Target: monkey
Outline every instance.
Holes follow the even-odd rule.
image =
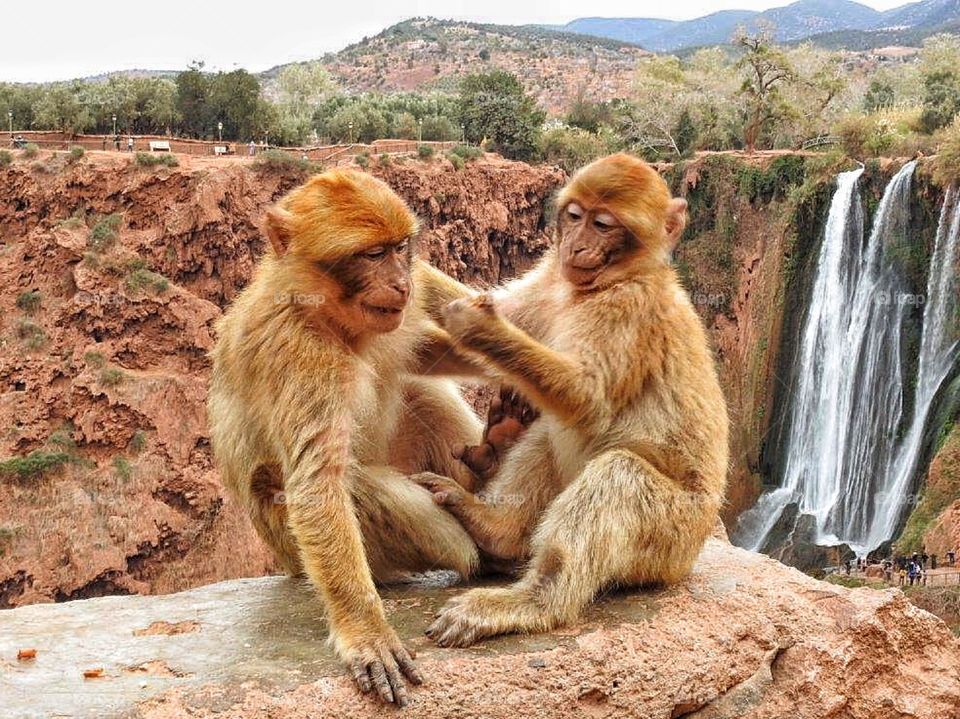
[[[456,300],[445,308],[443,324],[458,349],[472,355],[533,403],[542,412],[510,450],[481,497],[438,473],[425,472],[412,477],[463,523],[481,550],[497,558],[529,561],[523,575],[510,586],[471,589],[447,603],[426,633],[440,646],[465,646],[495,634],[545,631],[573,621],[598,592],[609,586],[670,585],[687,575],[717,519],[724,492],[728,459],[728,414],[704,328],[668,259],[686,224],[686,201],[672,196],[664,180],[645,162],[622,153],[599,159],[576,173],[558,196],[554,244],[529,273],[494,292]]]
[[[208,402],[212,447],[224,483],[248,512],[254,527],[289,575],[305,574],[320,595],[326,610],[331,645],[362,691],[375,690],[384,701],[404,705],[408,700],[406,681],[421,683],[419,669],[387,620],[375,583],[391,581],[404,573],[449,568],[468,578],[479,564],[477,546],[456,519],[434,503],[429,492],[406,478],[413,473],[431,471],[457,478],[469,489],[474,478],[454,456],[455,447],[479,442],[482,426],[451,380],[430,376],[448,370],[479,372],[469,360],[458,356],[437,321],[445,304],[471,292],[413,255],[419,225],[406,204],[384,183],[360,171],[334,170],[313,177],[281,199],[266,215],[265,228],[270,243],[251,280],[218,322]]]

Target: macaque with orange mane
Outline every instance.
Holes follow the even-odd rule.
[[[728,418],[705,330],[668,259],[686,223],[686,202],[672,197],[663,179],[647,164],[623,153],[598,160],[576,173],[559,195],[555,245],[532,271],[502,289],[448,305],[443,323],[460,351],[515,388],[542,412],[507,454],[481,496],[436,472],[414,477],[460,520],[485,554],[503,560],[530,560],[523,578],[509,587],[473,589],[450,601],[427,633],[443,646],[463,646],[500,633],[542,631],[570,621],[605,587],[677,582],[686,575],[715,524],[724,493],[728,458]]]

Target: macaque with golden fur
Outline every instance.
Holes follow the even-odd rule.
[[[433,320],[445,304],[465,294],[465,288],[412,255],[417,222],[403,201],[379,180],[360,172],[335,170],[314,177],[285,196],[267,215],[268,249],[248,285],[219,322],[208,405],[213,448],[224,481],[248,511],[257,530],[290,575],[305,573],[325,601],[332,644],[362,690],[375,689],[386,702],[407,703],[406,680],[421,682],[412,658],[388,623],[374,583],[410,572],[447,567],[467,577],[479,564],[477,547],[457,520],[434,503],[430,493],[404,476],[426,470],[460,478],[469,488],[470,473],[453,456],[454,447],[479,442],[481,425],[450,380],[411,376],[408,371],[437,371],[442,362],[454,359],[445,335]]]
[[[728,417],[705,331],[668,258],[686,222],[686,202],[672,198],[664,181],[646,163],[621,153],[598,160],[577,173],[559,195],[556,244],[529,273],[495,293],[456,301],[446,308],[444,325],[460,349],[475,356],[543,412],[513,447],[480,497],[449,479],[428,473],[414,477],[460,520],[483,551],[498,559],[530,561],[523,578],[506,588],[475,588],[448,602],[427,633],[441,646],[466,646],[482,638],[503,633],[543,631],[572,620],[604,587],[676,582],[687,574],[714,526],[724,494],[728,457]]]

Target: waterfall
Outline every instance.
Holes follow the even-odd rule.
[[[737,543],[760,551],[786,506],[796,502],[800,513],[814,516],[818,544],[846,543],[862,552],[889,538],[902,516],[903,502],[918,462],[924,429],[935,395],[956,360],[953,320],[956,307],[955,267],[960,206],[955,192],[948,194],[941,216],[925,299],[911,295],[886,254],[905,240],[909,221],[910,186],[916,163],[907,163],[888,183],[866,242],[858,185],[862,169],[840,174],[831,203],[796,361],[797,379],[788,414],[789,432],[781,486],[763,495],[741,518],[737,530]],[[897,438],[904,422],[905,383],[902,338],[909,305],[925,300],[918,375],[912,415],[902,441]]]
[[[933,253],[931,257],[925,300],[914,409],[908,431],[899,447],[892,473],[883,493],[878,493],[873,499],[874,518],[866,543],[867,547],[873,548],[891,537],[910,498],[911,481],[916,471],[928,418],[938,391],[957,360],[958,352],[956,314],[958,307],[956,274],[958,239],[960,235],[960,198],[955,188],[951,187],[947,192],[941,212]]]

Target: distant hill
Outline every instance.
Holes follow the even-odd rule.
[[[773,25],[776,39],[782,42],[824,37],[827,44],[842,43],[846,37],[858,45],[870,41],[873,32],[888,32],[875,37],[884,45],[883,38],[893,37],[893,33],[914,30],[919,32],[905,36],[924,38],[938,29],[948,30],[954,21],[960,21],[960,0],[925,0],[882,12],[851,0],[799,0],[788,5],[763,11],[725,10],[688,21],[675,21],[646,18],[579,18],[559,27],[561,30],[631,42],[655,52],[671,52],[685,48],[726,43],[740,24],[753,32],[762,24]]]
[[[380,33],[322,59],[336,81],[349,92],[374,92],[455,90],[461,77],[469,73],[487,69],[504,69],[518,76],[528,92],[536,97],[541,106],[552,112],[562,112],[579,95],[600,100],[627,96],[632,85],[637,61],[651,54],[634,44],[619,40],[551,30],[540,26],[506,26],[422,18],[415,18],[390,27]],[[269,84],[284,66],[278,66],[259,75]]]

